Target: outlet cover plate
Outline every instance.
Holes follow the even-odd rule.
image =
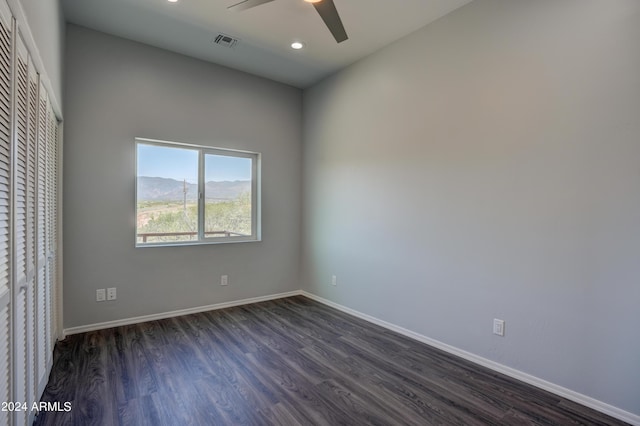
[[[107,288],[107,300],[116,300],[117,296],[116,292],[116,288],[115,287],[113,288]]]

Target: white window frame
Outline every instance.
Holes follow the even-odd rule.
[[[136,221],[134,234],[136,247],[186,246],[261,241],[261,153],[255,152],[177,142],[135,137],[135,201]],[[171,148],[188,149],[198,152],[198,233],[197,240],[164,242],[138,242],[138,230],[137,226],[138,204],[137,184],[138,176],[138,145],[148,145]],[[248,158],[252,160],[251,201],[252,205],[251,212],[251,236],[205,237],[205,158],[206,154],[231,157]]]

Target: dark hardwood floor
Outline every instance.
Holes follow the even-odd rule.
[[[71,412],[41,412],[34,422],[38,425],[274,425],[487,425],[535,424],[556,425],[618,425],[625,424],[605,415],[348,315],[303,297],[293,297],[273,301],[69,336],[56,344],[53,369],[42,401],[73,403]]]

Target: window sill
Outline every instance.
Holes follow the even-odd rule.
[[[263,240],[260,238],[242,239],[225,239],[221,241],[196,241],[174,242],[145,243],[136,243],[135,248],[171,247],[188,246],[213,245],[227,244],[244,243],[249,243],[260,242]]]

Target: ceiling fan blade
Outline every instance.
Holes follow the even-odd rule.
[[[348,37],[337,10],[333,1],[334,0],[323,0],[321,1],[313,4],[313,5],[334,37],[337,43],[339,43],[348,39]]]
[[[229,7],[226,9],[233,11],[241,11],[255,7],[268,2],[275,1],[273,0],[244,0],[242,1]]]

